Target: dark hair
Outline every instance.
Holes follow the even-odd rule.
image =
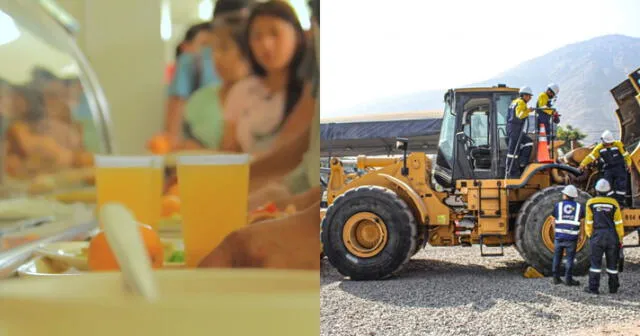
[[[295,30],[298,39],[295,52],[289,66],[289,77],[287,82],[285,108],[284,114],[286,119],[293,109],[302,94],[303,86],[303,81],[298,75],[298,69],[302,62],[304,56],[306,45],[306,39],[304,31],[294,10],[289,4],[281,0],[272,0],[267,2],[258,4],[252,11],[248,19],[245,37],[246,43],[249,44],[249,37],[252,24],[257,17],[266,16],[274,17],[285,21],[292,25]],[[249,50],[249,60],[254,74],[261,77],[266,76],[266,71],[257,61],[253,51]]]
[[[238,12],[244,9],[248,9],[258,2],[255,0],[220,0],[216,1],[213,13],[213,18],[219,15],[229,13]]]
[[[309,0],[308,3],[309,8],[310,6],[311,12],[311,16],[315,18],[318,24],[320,23],[320,0]]]
[[[196,37],[199,33],[205,31],[205,32],[210,30],[210,26],[208,22],[204,22],[206,23],[202,23],[196,24],[190,27],[185,34],[185,36],[183,42],[192,42]]]
[[[248,58],[250,53],[248,41],[245,37],[247,24],[246,23],[246,19],[239,18],[235,18],[231,20],[226,20],[223,22],[214,23],[212,31],[226,31],[237,46],[240,52],[243,57]]]
[[[175,59],[177,60],[183,52],[182,47],[182,42],[178,44],[175,49]]]

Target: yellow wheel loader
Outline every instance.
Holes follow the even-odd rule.
[[[599,172],[597,167],[590,167],[583,175],[575,167],[591,151],[587,148],[579,148],[549,163],[536,162],[537,134],[529,127],[534,144],[532,159],[517,179],[505,179],[507,144],[506,124],[508,107],[518,95],[518,89],[499,85],[495,87],[451,89],[444,96],[445,107],[437,155],[433,162],[422,152],[406,153],[407,141],[400,138],[396,146],[404,151],[403,158],[378,158],[358,157],[358,168],[367,172],[359,177],[346,176],[339,158],[330,158],[331,173],[325,190],[328,206],[321,225],[321,243],[328,260],[342,274],[354,280],[371,280],[385,278],[398,270],[427,243],[433,246],[463,246],[480,245],[481,256],[503,256],[503,247],[514,245],[528,265],[545,275],[551,274],[554,239],[551,215],[554,204],[560,200],[563,184],[572,183],[581,189],[577,200],[584,203],[591,197],[590,192]],[[630,233],[640,227],[640,151],[637,147],[640,136],[639,70],[611,91],[619,107],[617,112],[623,140],[632,157],[634,168],[631,173],[628,201],[623,210],[625,232]],[[585,274],[589,268],[588,241],[581,231],[577,249],[575,268],[577,274]]]

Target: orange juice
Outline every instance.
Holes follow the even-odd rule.
[[[152,184],[152,157],[136,156],[95,156],[96,168],[97,208],[99,210],[102,205],[109,202],[117,202],[121,203],[131,211],[139,222],[146,224],[152,223],[157,216],[154,217],[154,209],[152,205],[152,190],[154,187]]]
[[[156,230],[158,229],[157,225],[161,217],[162,205],[162,198],[164,183],[164,157],[160,156],[155,156],[152,160],[152,167],[151,178],[152,190],[150,191],[151,201],[151,205],[153,209],[152,218],[148,225],[149,225]]]
[[[219,155],[191,155],[178,157],[177,164],[179,191],[182,203],[181,212],[183,222],[182,226],[185,251],[185,262],[188,267],[196,267],[203,258],[207,255],[231,232],[242,227],[247,224],[249,178],[249,156],[242,154],[221,154]]]

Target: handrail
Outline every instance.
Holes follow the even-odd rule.
[[[30,258],[36,250],[44,245],[73,238],[86,233],[89,237],[89,232],[98,227],[98,223],[95,219],[87,223],[77,225],[50,236],[24,244],[20,246],[4,252],[0,252],[0,279],[5,279],[13,276],[16,270]]]

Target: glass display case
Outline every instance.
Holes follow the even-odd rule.
[[[93,184],[93,153],[107,154],[114,150],[111,136],[108,109],[103,93],[89,64],[77,45],[73,36],[77,26],[71,17],[52,1],[0,0],[0,168],[0,267],[17,258],[15,250],[27,251],[41,239],[54,239],[58,236],[68,239],[92,228],[91,202],[63,202],[61,194],[90,189]]]

